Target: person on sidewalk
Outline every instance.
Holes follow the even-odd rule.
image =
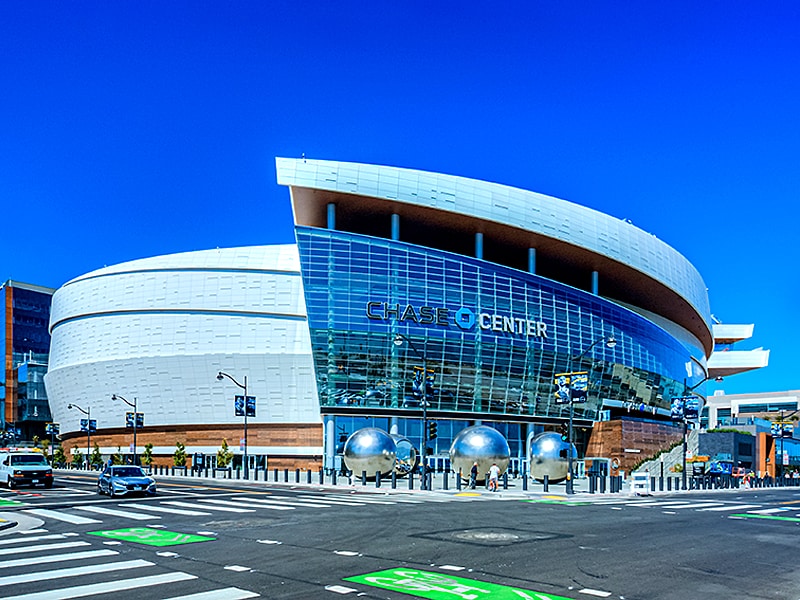
[[[493,463],[489,471],[489,491],[495,492],[498,491],[498,482],[500,470],[496,463]]]
[[[469,489],[475,489],[477,480],[478,472],[478,464],[476,460],[471,468],[470,474]]]

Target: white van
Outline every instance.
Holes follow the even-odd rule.
[[[29,451],[0,452],[0,482],[5,483],[10,490],[21,485],[34,485],[41,484],[48,488],[53,486],[53,471],[43,454]]]

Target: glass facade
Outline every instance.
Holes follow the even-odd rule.
[[[433,418],[471,419],[549,423],[563,420],[569,405],[555,403],[555,375],[565,372],[588,371],[588,402],[575,404],[575,418],[596,421],[605,402],[618,407],[622,403],[669,411],[670,398],[681,395],[691,356],[702,362],[703,357],[645,318],[608,300],[539,276],[473,258],[391,240],[320,228],[296,227],[319,397],[323,414],[417,415],[420,407],[413,387],[426,369],[433,399],[428,410]],[[612,349],[597,341],[613,335],[618,344]],[[703,377],[686,381],[693,385]]]

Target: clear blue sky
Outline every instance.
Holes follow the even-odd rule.
[[[8,1],[0,3],[0,194],[4,224],[0,242],[0,277],[54,287],[96,268],[137,258],[191,250],[293,241],[288,191],[275,183],[274,156],[301,156],[402,166],[498,182],[561,197],[631,221],[675,247],[696,265],[708,285],[713,313],[724,323],[755,322],[755,337],[740,348],[770,347],[770,368],[730,378],[719,387],[730,393],[800,389],[797,366],[798,328],[797,204],[800,170],[800,4],[789,2],[511,2],[280,2]]]

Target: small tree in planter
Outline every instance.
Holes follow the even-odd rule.
[[[103,464],[103,460],[102,455],[99,448],[99,445],[95,442],[93,450],[90,459],[90,465],[95,468],[100,468]]]
[[[223,439],[221,446],[217,453],[217,458],[216,462],[218,468],[227,468],[231,463],[233,459],[234,454],[229,448],[226,439]]]
[[[181,467],[185,468],[187,457],[186,452],[185,445],[180,442],[176,442],[176,449],[173,455],[173,462],[175,467]]]
[[[153,443],[146,443],[144,450],[141,460],[142,464],[150,468],[152,467],[153,459]]]
[[[72,452],[72,459],[71,463],[78,468],[82,467],[84,462],[84,456],[80,449],[74,448]]]
[[[111,460],[113,465],[122,465],[123,463],[123,457],[121,452],[121,448],[118,446],[116,451],[117,452],[112,455]]]
[[[59,445],[54,449],[53,460],[53,466],[65,466],[67,463],[67,458],[61,445]]]

